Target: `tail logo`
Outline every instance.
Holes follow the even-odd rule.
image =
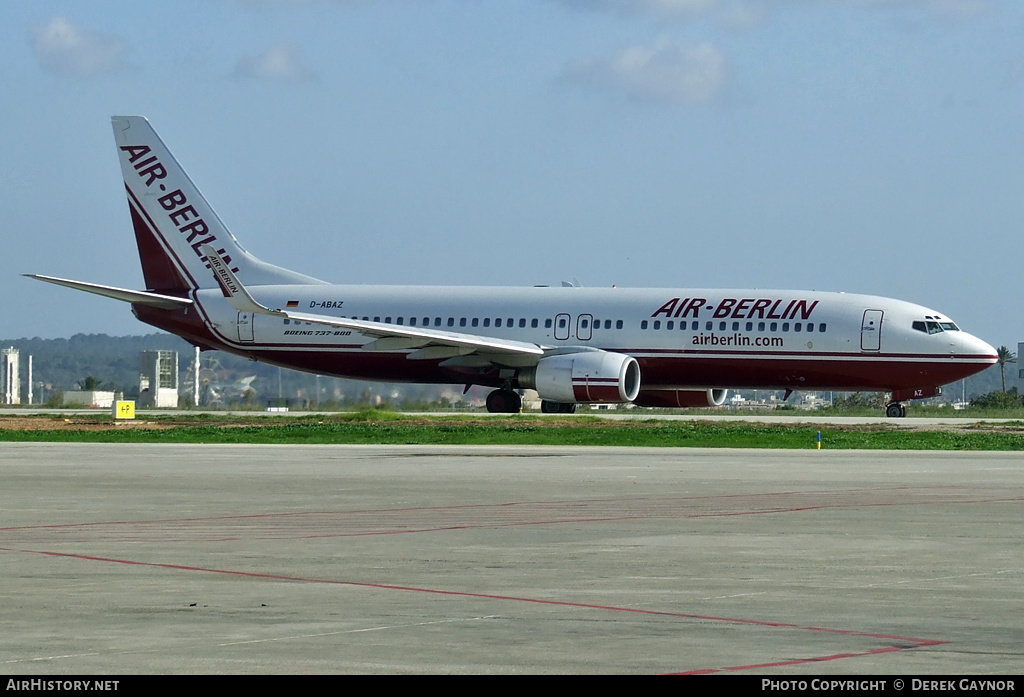
[[[123,146],[119,149],[129,154],[129,161],[141,177],[146,177],[145,184],[148,188],[155,180],[167,177],[167,170],[158,160],[157,156],[154,155],[140,162],[136,162],[150,153],[152,149],[148,146],[143,145],[141,146]],[[159,188],[163,191],[166,190],[166,186],[162,183]]]
[[[181,189],[176,189],[156,199],[172,224],[183,235],[187,237],[186,241],[200,260],[206,262],[207,268],[211,265],[200,249],[202,245],[211,245],[217,241],[216,235],[211,234],[209,227],[194,207],[188,203],[187,197]],[[168,172],[156,155],[151,155],[151,147],[144,145],[130,145],[119,148],[128,155],[128,161],[144,181],[145,186],[149,187],[159,180],[166,179]],[[224,249],[218,249],[226,264],[231,264],[231,258]],[[161,181],[159,187],[160,191],[167,191],[167,185]],[[136,199],[140,209],[144,209],[140,202]],[[237,273],[239,268],[230,269]]]

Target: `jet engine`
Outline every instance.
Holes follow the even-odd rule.
[[[536,366],[520,370],[516,378],[519,388],[536,390],[543,400],[562,403],[622,403],[634,401],[640,389],[640,369],[636,359],[626,355],[604,351],[585,351],[545,357]]]
[[[651,407],[680,408],[693,408],[722,406],[725,402],[728,389],[709,389],[707,390],[641,390],[634,401],[638,406]]]

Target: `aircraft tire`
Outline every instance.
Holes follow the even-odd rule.
[[[488,394],[486,401],[486,407],[489,413],[520,413],[522,406],[522,401],[520,396],[515,392],[509,390],[497,389]]]
[[[894,402],[886,406],[886,414],[888,418],[900,418],[905,417],[906,413],[905,408],[902,404]]]

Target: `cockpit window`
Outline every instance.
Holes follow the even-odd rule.
[[[960,331],[956,324],[952,322],[939,322],[940,326],[943,330],[948,331]]]
[[[933,334],[940,333],[944,330],[944,326],[940,326],[940,323],[935,321],[914,321],[912,324],[912,328],[916,330],[930,335]],[[951,323],[942,323],[942,325],[948,325],[956,330],[954,325]]]

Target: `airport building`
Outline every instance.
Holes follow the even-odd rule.
[[[1019,368],[1017,385],[1019,393],[1024,393],[1024,368]],[[1016,352],[1017,362],[1024,361],[1024,342],[1018,342],[1017,347],[1017,354]]]
[[[139,383],[139,406],[145,408],[178,408],[178,355],[175,351],[158,350],[156,351],[142,351],[139,355],[140,374]]]
[[[19,351],[11,347],[0,350],[0,383],[2,383],[3,405],[20,405],[20,384],[19,361]]]

